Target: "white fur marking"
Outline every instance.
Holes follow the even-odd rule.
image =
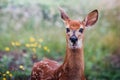
[[[69,28],[69,24],[68,25],[67,23],[66,28]]]
[[[80,27],[80,28],[84,28],[82,24]]]
[[[82,45],[82,39],[81,39],[79,40],[78,41],[78,48],[82,48],[83,43]]]

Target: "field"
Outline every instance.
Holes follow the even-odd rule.
[[[65,55],[66,45],[65,30],[65,26],[63,22],[60,17],[60,13],[59,12],[58,7],[62,7],[69,15],[73,19],[78,19],[83,20],[87,14],[91,11],[95,9],[98,9],[99,13],[99,17],[98,21],[93,27],[87,28],[86,27],[85,34],[84,48],[85,62],[85,74],[88,80],[120,80],[120,30],[120,1],[115,0],[111,1],[107,0],[91,0],[89,3],[88,0],[71,0],[73,1],[65,0],[67,1],[61,0],[36,0],[32,1],[28,0],[0,0],[0,80],[29,80],[32,67],[34,63],[46,58],[52,59],[57,61],[61,64],[63,60]]]

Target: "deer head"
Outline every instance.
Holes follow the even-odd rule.
[[[98,18],[98,11],[96,10],[94,10],[87,15],[83,21],[75,20],[70,19],[66,13],[65,13],[63,9],[60,8],[61,16],[61,17],[63,20],[66,26],[66,32],[67,44],[68,48],[73,49],[83,48],[82,47],[83,43],[83,39],[85,27],[88,27],[93,25],[97,22]]]

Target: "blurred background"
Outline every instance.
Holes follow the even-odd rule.
[[[31,69],[34,63],[43,59],[47,57],[47,58],[55,60],[61,63],[62,63],[63,60],[65,55],[66,42],[65,35],[65,26],[63,22],[60,17],[60,13],[59,12],[58,7],[62,7],[68,14],[72,19],[78,19],[82,21],[86,15],[90,12],[95,9],[98,9],[99,13],[99,19],[98,21],[93,27],[86,29],[85,34],[84,48],[85,60],[85,74],[88,80],[120,80],[120,0],[70,0],[32,0],[34,1],[28,0],[0,0],[0,80],[29,80],[30,78]]]

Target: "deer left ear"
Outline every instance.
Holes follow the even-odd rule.
[[[68,16],[64,11],[62,8],[59,8],[61,14],[61,18],[65,21],[69,21],[70,20]]]
[[[84,20],[83,22],[86,27],[94,25],[97,21],[98,19],[98,10],[93,10],[95,11],[90,12]]]

